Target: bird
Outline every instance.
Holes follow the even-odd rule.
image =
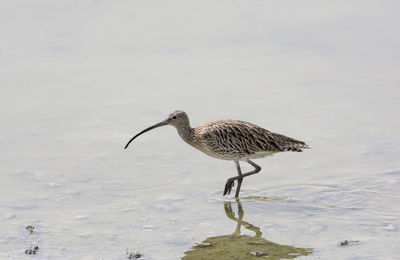
[[[277,153],[290,151],[293,152],[302,152],[302,149],[312,148],[304,142],[284,135],[272,132],[254,124],[245,121],[235,120],[220,120],[208,122],[193,128],[191,127],[188,115],[182,110],[178,110],[169,114],[168,118],[143,130],[131,138],[125,146],[126,150],[134,139],[146,132],[159,127],[169,125],[176,128],[179,136],[187,143],[195,148],[212,157],[219,159],[233,161],[237,170],[237,176],[232,177],[227,180],[224,189],[223,195],[229,195],[237,180],[237,185],[235,196],[238,199],[243,178],[259,173],[262,168],[251,160],[265,157]],[[255,168],[253,170],[242,174],[239,161],[246,162]]]

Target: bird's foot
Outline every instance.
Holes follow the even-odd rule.
[[[233,178],[231,178],[227,180],[224,191],[223,195],[231,194],[230,193],[231,191],[234,186],[234,181],[235,179]]]

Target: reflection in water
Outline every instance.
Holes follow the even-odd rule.
[[[237,200],[238,206],[238,217],[236,218],[232,208],[231,202],[224,202],[225,212],[228,218],[237,222],[236,230],[232,234],[221,236],[208,238],[185,253],[184,260],[194,259],[198,260],[203,259],[254,259],[256,254],[261,259],[292,259],[298,256],[310,254],[313,250],[304,248],[298,248],[286,245],[280,245],[262,238],[262,233],[259,227],[254,226],[243,220],[244,214],[240,200]],[[240,229],[242,225],[247,229],[254,232],[256,236],[242,235],[241,236]]]

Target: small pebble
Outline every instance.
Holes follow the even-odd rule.
[[[250,252],[250,255],[257,256],[257,257],[265,255],[265,254],[261,252],[255,252],[257,251],[253,252]]]
[[[127,248],[126,250],[126,254],[128,259],[137,259],[141,257],[143,255],[138,252],[134,253],[133,252],[129,252]]]
[[[204,242],[200,242],[202,243],[197,243],[196,242],[197,246],[204,247],[209,247],[213,245],[210,243]]]

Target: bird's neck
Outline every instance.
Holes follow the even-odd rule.
[[[188,126],[178,128],[177,130],[179,135],[186,143],[191,144],[191,142],[193,138],[193,129],[192,129],[189,124]]]

